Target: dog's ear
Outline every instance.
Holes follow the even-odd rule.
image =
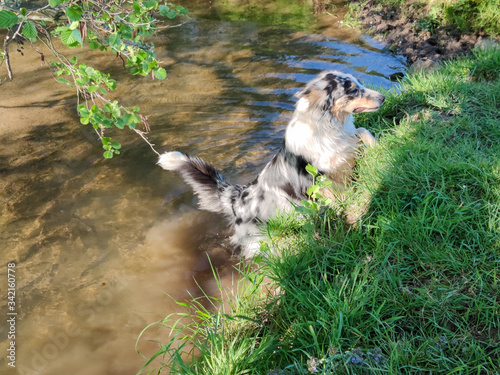
[[[307,86],[309,86],[308,84],[305,88],[295,93],[294,96],[299,99],[310,94],[311,92],[310,88]]]

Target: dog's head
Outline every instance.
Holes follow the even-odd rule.
[[[344,122],[351,113],[371,112],[376,111],[385,100],[385,96],[376,91],[365,88],[354,76],[338,71],[324,71],[306,85],[304,89],[295,94],[299,99],[296,110],[305,112],[312,110],[318,110],[325,113],[329,113],[338,121]]]

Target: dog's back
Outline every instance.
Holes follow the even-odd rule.
[[[254,181],[246,185],[234,185],[227,182],[216,168],[199,158],[176,152],[169,152],[162,154],[158,162],[162,168],[179,173],[185,182],[190,185],[199,197],[200,208],[222,214],[229,218],[234,229],[232,244],[241,246],[242,254],[247,258],[252,256],[258,243],[255,237],[259,235],[258,224],[276,215],[278,211],[285,211],[291,209],[291,203],[298,203],[303,199],[307,198],[306,191],[312,181],[311,176],[304,170],[307,163],[304,159],[290,152],[284,143],[280,150]]]

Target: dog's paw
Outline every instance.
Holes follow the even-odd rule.
[[[176,170],[180,169],[187,159],[186,155],[176,151],[172,151],[174,152],[167,152],[161,155],[157,163],[159,165],[164,169],[167,170]]]
[[[366,146],[371,147],[375,146],[378,142],[377,141],[371,133],[366,129],[361,127],[362,128],[357,128],[357,131],[358,135],[363,142]]]

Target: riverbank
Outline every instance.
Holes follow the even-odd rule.
[[[313,214],[305,220],[294,215],[269,222],[270,243],[266,247],[282,254],[257,260],[258,270],[247,268],[240,271],[244,276],[231,292],[222,290],[219,298],[195,299],[190,305],[182,304],[193,323],[179,326],[176,314],[168,317],[160,324],[173,327],[174,337],[155,354],[165,358],[164,372],[188,374],[429,374],[492,374],[500,372],[500,308],[498,275],[500,268],[500,171],[498,163],[500,133],[497,94],[500,90],[500,49],[484,51],[476,50],[472,55],[445,62],[441,68],[428,74],[410,74],[404,79],[400,93],[389,92],[380,112],[356,116],[357,126],[364,126],[376,134],[380,143],[358,161],[354,186],[340,205],[347,207],[369,203],[367,211],[356,227],[347,229],[335,214],[336,210]]]
[[[347,24],[359,25],[366,31],[388,43],[387,49],[394,53],[405,56],[408,65],[418,60],[431,60],[437,62],[469,53],[474,47],[490,44],[492,39],[498,41],[500,33],[500,0],[463,0],[456,2],[437,0],[428,1],[416,0],[407,1],[395,0],[363,0],[348,3],[350,10],[346,16]]]

